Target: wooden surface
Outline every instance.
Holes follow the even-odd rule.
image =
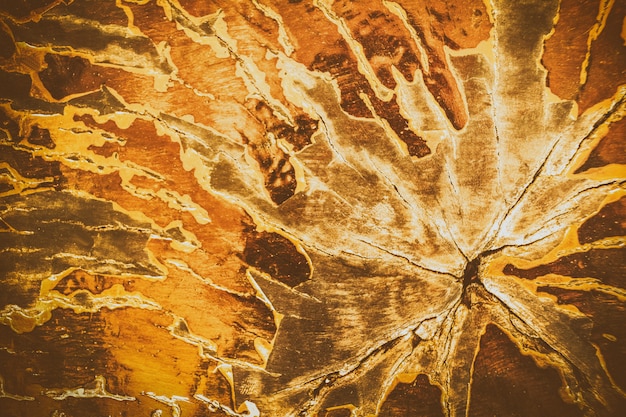
[[[626,167],[626,4],[625,0],[415,1],[244,0],[238,1],[157,0],[0,0],[0,415],[13,417],[188,416],[447,416],[620,416],[626,408]]]

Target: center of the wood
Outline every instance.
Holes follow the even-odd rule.
[[[477,256],[467,264],[463,275],[463,284],[462,301],[467,307],[471,307],[471,302],[470,295],[468,291],[468,288],[471,284],[480,282],[479,277],[479,267],[481,260],[481,256]]]
[[[463,290],[465,291],[468,286],[472,283],[478,281],[478,269],[480,262],[480,256],[479,256],[467,263],[463,276]]]

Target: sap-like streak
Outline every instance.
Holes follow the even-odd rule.
[[[195,271],[185,262],[179,259],[173,259],[169,258],[165,259],[165,263],[171,265],[177,269],[184,272],[188,273],[193,277],[197,279],[205,285],[215,289],[237,297],[247,299],[251,298],[251,295],[237,291],[231,289],[215,283],[210,277],[206,277],[202,276]]]
[[[592,277],[580,278],[573,278],[555,274],[551,274],[550,280],[542,280],[542,278],[535,278],[532,283],[538,287],[546,287],[557,288],[575,291],[594,291],[603,293],[615,297],[621,302],[626,302],[626,290],[622,288],[602,283],[600,279]]]
[[[6,391],[4,387],[4,379],[2,375],[0,375],[0,399],[4,398],[17,401],[34,401],[35,399],[36,398],[30,396],[13,394]],[[8,353],[8,349],[4,349],[0,348],[0,350],[6,350]]]
[[[401,20],[405,28],[409,33],[416,46],[419,53],[419,61],[425,74],[429,74],[429,62],[428,55],[421,39],[416,30],[410,22],[406,10],[399,4],[393,1],[383,0],[382,3],[389,11]]]
[[[335,25],[338,31],[356,58],[359,72],[365,77],[377,98],[384,102],[391,100],[395,92],[383,85],[378,79],[375,72],[365,54],[362,46],[352,35],[349,28],[344,19],[332,11],[332,4],[327,4],[327,0],[314,0],[313,5],[319,9],[331,23]]]
[[[182,411],[178,402],[190,402],[188,397],[173,395],[169,397],[165,395],[158,395],[152,392],[142,392],[141,394],[167,406],[170,407],[172,417],[182,417],[181,415]]]
[[[278,40],[282,47],[286,55],[289,56],[296,50],[292,43],[290,39],[286,29],[281,15],[275,11],[270,7],[262,3],[258,0],[251,0],[255,7],[263,13],[267,17],[275,21],[278,27]]]
[[[163,188],[161,188],[154,194],[167,204],[171,208],[181,212],[189,212],[199,225],[206,225],[212,222],[211,218],[206,209],[199,204],[193,201],[191,197],[187,194],[182,195],[175,191]]]
[[[52,255],[47,256],[43,259],[47,261],[51,261],[59,259],[70,259],[80,261],[85,261],[88,263],[95,263],[108,265],[120,267],[123,270],[131,270],[135,268],[146,267],[146,266],[141,264],[127,263],[115,260],[110,258],[104,259],[93,256],[76,254],[74,253],[59,252]]]
[[[167,314],[173,317],[173,324],[166,328],[173,337],[191,345],[197,346],[204,352],[208,352],[211,354],[215,354],[218,349],[217,343],[212,340],[201,337],[191,333],[188,329],[188,325],[184,318],[178,316],[173,313],[169,313]]]
[[[54,177],[33,178],[24,177],[8,163],[4,162],[0,162],[0,177],[1,183],[10,184],[12,185],[13,189],[2,192],[0,196],[4,197],[12,195],[24,193],[30,191],[40,190],[43,188],[50,188],[45,186],[53,183],[55,179]],[[0,145],[10,146],[15,150],[16,146],[9,142],[4,141],[0,141]]]
[[[193,398],[202,402],[206,404],[209,412],[214,413],[220,411],[230,417],[260,417],[260,412],[254,403],[249,401],[245,401],[242,405],[243,408],[245,408],[246,412],[242,413],[237,412],[225,405],[216,400],[211,399],[201,394],[194,394]]]
[[[52,302],[53,308],[62,308],[71,309],[78,314],[88,312],[94,313],[104,309],[112,310],[126,308],[135,308],[149,310],[162,310],[162,307],[157,303],[149,299],[140,293],[127,293],[120,284],[116,284],[109,289],[105,290],[97,296],[86,290],[78,290],[67,296],[57,293],[51,292],[46,296],[40,298],[40,301]]]
[[[34,147],[22,143],[18,144],[9,144],[14,150],[27,152],[47,160],[55,160],[61,162],[66,166],[78,170],[85,170],[100,174],[105,174],[113,172],[117,172],[122,178],[131,178],[136,175],[149,177],[158,181],[164,181],[165,179],[161,174],[149,168],[142,166],[131,161],[120,161],[115,154],[109,157],[105,157],[94,152],[91,152],[85,155],[81,152],[87,152],[87,148],[83,149],[72,149],[72,145],[66,150],[59,150],[35,147]],[[45,183],[53,181],[55,179],[47,177],[39,180],[24,179],[28,185],[37,185],[31,182]],[[92,141],[88,142],[81,140],[77,134],[74,143],[79,144],[89,143],[90,146],[99,146],[99,141]],[[69,134],[75,134],[75,132],[69,131],[64,131]],[[63,129],[56,129],[57,132],[63,132]]]
[[[110,393],[106,390],[106,381],[105,377],[101,375],[97,375],[94,380],[95,386],[94,388],[90,388],[80,387],[72,389],[48,389],[43,391],[43,394],[55,400],[64,400],[70,397],[79,398],[97,398],[110,399],[118,401],[137,401],[135,397],[123,395],[119,395]]]
[[[211,25],[212,34],[206,31],[203,27],[194,23],[192,19],[179,4],[174,4],[174,2],[167,0],[168,5],[176,22],[184,29],[186,34],[191,38],[213,37],[217,39],[218,43],[236,63],[236,74],[244,83],[250,94],[258,94],[272,109],[276,116],[294,126],[294,122],[289,110],[284,104],[272,96],[270,87],[265,80],[266,74],[260,71],[253,59],[238,52],[237,43],[229,34],[227,25],[222,17],[221,8]],[[259,1],[254,0],[256,4]],[[190,36],[190,32],[194,34]]]
[[[153,230],[146,228],[129,226],[119,222],[112,224],[88,225],[79,220],[67,219],[62,219],[58,218],[58,219],[47,220],[39,219],[37,224],[54,225],[59,224],[76,226],[87,231],[94,232],[116,232],[121,231],[145,235],[151,234]],[[42,209],[36,208],[34,210],[40,210]]]
[[[616,0],[599,0],[599,8],[595,23],[588,33],[587,42],[587,49],[584,60],[581,66],[579,85],[579,92],[584,87],[587,81],[589,67],[591,63],[591,51],[593,43],[596,41],[604,29],[609,15]]]
[[[581,164],[585,161],[579,161],[579,157],[581,153],[586,153],[585,144],[598,141],[595,136],[599,133],[602,138],[607,132],[602,130],[608,129],[611,124],[619,121],[626,116],[626,87],[622,86],[617,92],[612,100],[610,108],[594,121],[592,129],[583,137],[578,142],[576,147],[570,155],[569,159],[562,164],[562,170],[569,169],[573,169],[575,164]]]

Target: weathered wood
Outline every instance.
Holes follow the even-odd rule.
[[[618,416],[626,407],[626,299],[625,224],[626,4],[623,0],[417,1],[244,0],[238,1],[153,0],[0,1],[0,414],[8,416],[327,416]]]

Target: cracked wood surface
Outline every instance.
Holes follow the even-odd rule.
[[[0,5],[0,405],[7,416],[322,416],[618,416],[626,407],[626,265],[625,260],[626,212],[626,4],[623,0],[417,1],[246,0],[236,1],[155,0],[5,0]]]

